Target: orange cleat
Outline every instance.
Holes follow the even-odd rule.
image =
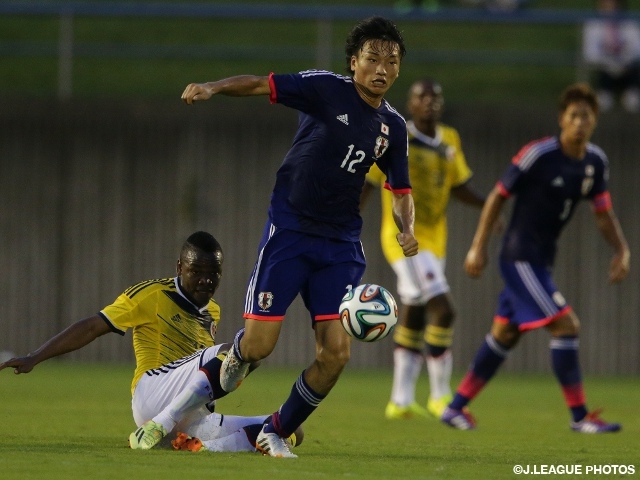
[[[200,439],[190,436],[185,433],[179,432],[177,436],[171,443],[175,450],[185,450],[195,452],[197,452],[203,449],[203,445]]]

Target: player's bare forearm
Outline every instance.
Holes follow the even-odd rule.
[[[457,200],[465,204],[476,207],[481,208],[483,207],[485,202],[485,198],[470,187],[469,182],[466,182],[463,184],[455,187],[451,189],[451,192],[456,199]]]
[[[9,367],[13,367],[16,374],[23,373],[28,373],[38,364],[50,358],[54,357],[77,350],[86,345],[98,337],[110,331],[109,327],[100,316],[96,315],[91,317],[78,321],[47,341],[43,345],[33,352],[24,357],[14,358],[0,364],[0,370]]]
[[[269,76],[240,75],[223,79],[216,81],[197,84],[195,83],[189,84],[185,89],[181,97],[183,101],[190,105],[195,101],[204,100],[208,100],[212,95],[220,94],[230,96],[245,96],[266,95],[270,95]]]
[[[464,266],[465,271],[470,277],[475,278],[479,277],[487,264],[487,249],[490,233],[493,229],[495,223],[499,217],[501,211],[506,199],[500,193],[499,189],[495,187],[488,196],[483,207],[475,234],[470,248],[465,259]]]
[[[630,266],[630,251],[625,237],[616,215],[612,208],[606,211],[595,213],[596,223],[605,240],[612,246],[615,252],[610,267],[609,274],[609,278],[612,283],[616,283],[622,280],[627,276]]]
[[[392,209],[394,220],[400,232],[397,236],[398,243],[403,248],[403,254],[407,257],[418,254],[418,243],[414,236],[415,211],[413,197],[409,194],[399,194],[393,193],[393,207]]]
[[[472,243],[477,248],[486,248],[491,232],[495,223],[499,216],[506,199],[501,194],[498,188],[495,186],[488,196],[483,207],[475,234]]]

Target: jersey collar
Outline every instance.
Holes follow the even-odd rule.
[[[195,308],[194,309],[201,313],[206,313],[208,304],[201,308],[196,305],[183,293],[180,282],[179,277],[175,276],[177,277],[174,277],[174,281],[176,288],[177,291],[180,295],[182,297],[191,305]]]
[[[408,120],[407,123],[407,131],[415,138],[429,146],[435,149],[442,143],[442,131],[438,124],[436,125],[435,132],[435,137],[431,137],[419,131],[412,120]]]

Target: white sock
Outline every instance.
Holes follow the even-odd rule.
[[[430,398],[436,400],[448,395],[451,395],[450,383],[452,372],[452,355],[450,349],[447,349],[443,354],[437,357],[427,356],[426,360],[429,377],[430,389]]]
[[[202,406],[214,398],[209,380],[204,372],[198,371],[195,375],[193,381],[169,403],[170,404],[152,419],[154,421],[163,425],[167,432],[172,431],[178,422],[184,418],[187,414]]]
[[[255,446],[250,443],[244,430],[241,429],[233,433],[224,437],[212,440],[202,441],[203,444],[206,449],[212,452],[239,452],[244,451],[255,452]]]
[[[394,349],[394,373],[391,398],[392,402],[400,406],[407,406],[415,402],[415,392],[416,384],[422,365],[422,355],[404,348],[398,347]]]

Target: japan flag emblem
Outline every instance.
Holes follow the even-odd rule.
[[[389,126],[384,123],[381,123],[381,133],[387,135],[389,135]]]

